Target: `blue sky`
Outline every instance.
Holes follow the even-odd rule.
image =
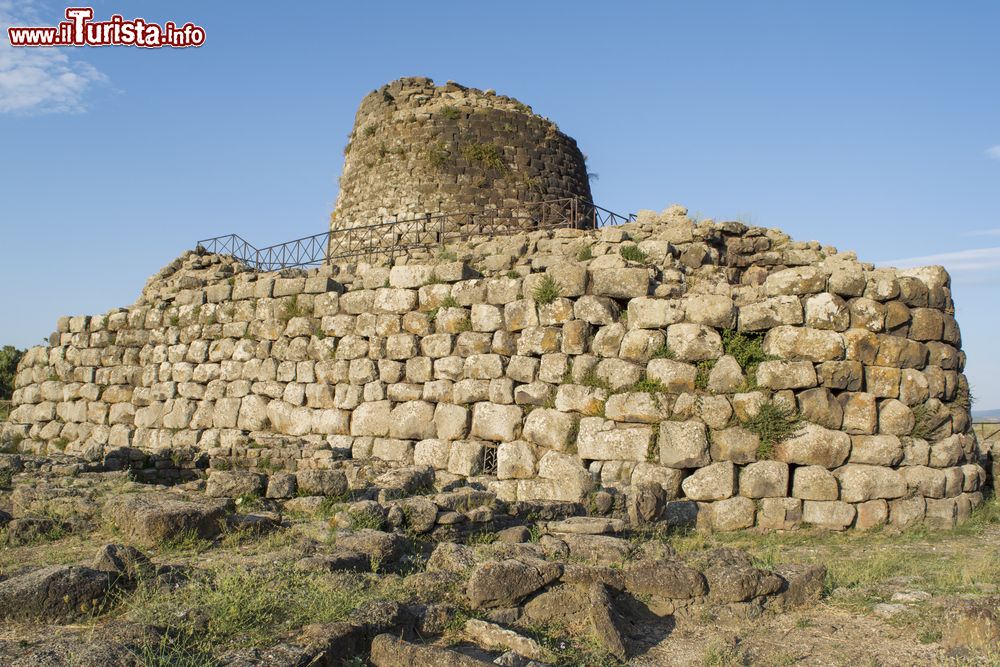
[[[1000,58],[1000,4],[989,2],[525,2],[287,3],[119,2],[95,2],[98,20],[117,13],[158,22],[193,22],[207,29],[206,45],[197,49],[77,48],[27,52],[0,45],[0,218],[6,252],[0,267],[0,343],[38,344],[62,313],[96,313],[133,302],[147,278],[200,238],[236,231],[259,245],[322,232],[336,195],[343,150],[358,101],[365,93],[398,76],[423,75],[514,95],[557,122],[588,153],[596,201],[614,210],[660,209],[675,201],[704,216],[782,228],[800,240],[816,239],[871,261],[944,263],[950,270],[978,409],[1000,408],[1000,357],[995,350],[1000,318],[1000,87],[995,84]],[[0,1],[0,24],[56,24],[66,6],[40,0]]]

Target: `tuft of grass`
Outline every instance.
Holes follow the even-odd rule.
[[[628,389],[629,392],[638,393],[666,393],[666,387],[657,379],[644,376],[644,377],[637,382]]]
[[[544,305],[549,304],[561,296],[562,290],[562,286],[550,275],[546,274],[534,289],[532,296],[537,303]]]
[[[146,642],[137,650],[129,650],[142,667],[215,667],[217,662],[209,651],[194,645],[189,635],[164,633],[158,642]]]
[[[669,347],[665,341],[654,351],[651,357],[653,359],[675,359],[675,355]]]
[[[449,154],[444,143],[439,141],[426,149],[427,160],[433,167],[438,168],[442,167],[446,162]]]
[[[630,245],[620,245],[619,252],[620,256],[627,261],[638,263],[646,263],[648,260],[648,255],[644,252],[636,245]]]
[[[510,270],[505,274],[508,279],[516,279],[521,278],[521,274],[516,271],[512,269],[513,270]]]
[[[308,314],[305,308],[300,305],[298,301],[298,295],[294,295],[283,303],[279,318],[286,325],[292,318],[305,316]]]
[[[702,390],[706,390],[708,386],[709,378],[711,372],[716,364],[716,360],[712,359],[697,362],[696,367],[697,371],[695,381],[696,388]]]
[[[750,378],[755,376],[757,368],[761,362],[774,358],[764,353],[763,346],[764,335],[759,333],[748,333],[729,329],[725,329],[722,333],[722,341],[725,354],[733,356]]]
[[[191,639],[185,650],[207,650],[230,646],[269,646],[293,629],[312,623],[341,621],[372,595],[361,576],[334,576],[300,572],[288,564],[248,569],[225,564],[200,573],[185,585],[165,591],[152,582],[141,582],[135,593],[125,601],[124,615],[130,620],[166,628]]]
[[[189,530],[181,531],[160,542],[159,549],[162,553],[185,553],[189,552],[200,553],[211,547],[212,542],[199,536],[198,531],[194,529],[187,529]]]
[[[461,153],[468,161],[480,163],[485,168],[503,172],[508,170],[507,164],[504,162],[502,149],[495,144],[491,143],[470,143],[462,146]]]
[[[442,117],[450,120],[454,120],[458,119],[462,116],[462,112],[456,107],[451,105],[448,105],[443,107],[439,113]]]
[[[449,295],[443,299],[439,307],[442,308],[449,308],[458,307],[459,305],[457,301],[453,296]]]
[[[438,252],[437,257],[438,260],[443,262],[458,261],[458,256],[455,251],[443,249]]]
[[[577,251],[576,256],[577,261],[581,262],[590,260],[594,258],[593,252],[591,246],[583,246]]]
[[[610,387],[608,383],[597,375],[596,366],[591,369],[581,378],[580,385],[594,388],[603,389],[610,392]]]
[[[756,457],[761,460],[771,459],[775,445],[791,436],[799,430],[800,419],[790,410],[770,400],[762,404],[756,415],[742,422],[742,426],[757,435],[760,441]]]

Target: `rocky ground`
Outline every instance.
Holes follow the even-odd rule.
[[[785,534],[667,532],[650,525],[634,526],[615,516],[590,516],[609,499],[594,496],[590,508],[570,503],[505,503],[474,487],[436,488],[432,470],[420,468],[359,470],[349,482],[341,470],[299,474],[295,498],[268,500],[260,476],[217,470],[207,479],[170,487],[136,483],[127,471],[109,472],[64,455],[41,457],[5,454],[0,463],[0,665],[128,665],[132,666],[469,665],[1000,665],[1000,506],[990,500],[962,527],[950,532],[880,530],[840,534],[807,529]]]

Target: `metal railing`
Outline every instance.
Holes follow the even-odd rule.
[[[520,204],[516,207],[503,209],[483,209],[471,212],[427,214],[366,225],[346,226],[341,222],[339,229],[259,249],[238,235],[232,234],[198,241],[198,247],[208,252],[229,255],[257,271],[276,271],[284,268],[314,266],[338,260],[387,256],[391,259],[412,249],[439,246],[482,235],[499,236],[531,231],[561,228],[592,229],[621,224],[635,220],[635,214],[622,215],[578,198],[561,199]]]

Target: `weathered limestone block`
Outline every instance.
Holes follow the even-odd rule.
[[[472,435],[481,439],[498,442],[507,442],[516,440],[521,436],[523,412],[520,407],[513,405],[499,405],[483,402],[474,404],[472,416]]]
[[[420,440],[434,438],[437,434],[437,428],[435,422],[435,406],[425,401],[414,400],[397,404],[391,411],[389,417],[389,434],[390,438]]]
[[[743,387],[746,381],[741,367],[736,359],[729,355],[723,355],[715,364],[709,374],[707,387],[710,392],[718,394],[724,394],[736,392]]]
[[[844,530],[852,524],[857,514],[855,506],[842,501],[821,501],[803,500],[802,521],[815,526],[832,530]]]
[[[895,399],[888,399],[880,402],[878,416],[878,429],[880,433],[891,435],[902,436],[911,433],[915,425],[915,419],[913,411],[905,404]]]
[[[773,497],[784,497],[788,495],[789,483],[789,464],[777,461],[759,461],[746,466],[739,472],[739,495],[754,499]]]
[[[842,298],[830,293],[823,293],[805,298],[805,326],[815,329],[838,331],[844,331],[851,326],[851,313],[846,303]]]
[[[580,421],[579,432],[576,442],[578,456],[582,459],[605,461],[641,461],[646,460],[652,435],[652,429],[647,427],[623,428],[619,430],[614,422],[598,417],[586,417]],[[609,471],[602,470],[602,476],[608,477]]]
[[[703,325],[688,323],[671,324],[667,330],[667,344],[677,360],[690,362],[711,359],[718,359],[723,353],[721,336],[714,330]]]
[[[433,425],[436,432],[436,437],[441,440],[460,440],[466,438],[468,434],[470,415],[468,409],[460,405],[439,402],[434,406],[433,417]]]
[[[813,364],[808,361],[764,361],[758,365],[756,377],[758,385],[775,390],[808,388],[817,386],[817,377]]]
[[[770,273],[764,283],[764,290],[769,296],[782,295],[797,295],[814,294],[824,291],[827,285],[828,275],[816,267],[807,266],[786,269]]]
[[[497,447],[497,476],[499,480],[514,479],[532,479],[536,473],[536,457],[533,447],[527,442],[519,440],[514,442],[500,443]]]
[[[565,451],[573,442],[579,426],[579,416],[553,409],[539,408],[532,411],[525,420],[524,427],[524,437],[527,441],[545,448]]]
[[[665,345],[666,337],[662,332],[639,329],[634,329],[625,333],[622,339],[619,355],[622,359],[634,362],[646,363]]]
[[[479,474],[482,469],[484,442],[476,440],[464,440],[451,443],[447,469],[449,473],[469,477]]]
[[[916,466],[907,466],[900,468],[900,472],[903,476],[909,489],[924,497],[931,498],[942,498],[946,496],[947,476],[945,470],[918,465]]]
[[[649,361],[646,368],[646,378],[660,382],[669,393],[694,392],[697,375],[697,368],[693,365],[670,359],[657,358]]]
[[[449,441],[438,439],[426,439],[416,443],[414,451],[414,465],[429,466],[438,470],[443,470],[447,469],[450,456],[451,447]]]
[[[683,301],[643,297],[638,297],[630,300],[628,304],[628,324],[630,328],[643,329],[663,329],[684,319]]]
[[[647,295],[649,290],[649,270],[645,268],[609,268],[590,272],[590,290],[593,295],[624,299],[628,299]]]
[[[610,358],[601,360],[596,367],[596,377],[607,385],[611,391],[623,391],[633,386],[642,379],[643,371],[642,366],[620,359]]]
[[[741,306],[739,310],[739,329],[745,331],[764,331],[780,325],[800,325],[804,323],[802,306],[798,298],[794,296],[776,296]]]
[[[574,305],[575,318],[586,322],[592,325],[603,326],[614,324],[618,321],[619,311],[617,304],[612,298],[588,295],[578,298]]]
[[[665,466],[672,468],[689,468],[705,466],[710,463],[708,442],[705,424],[697,421],[662,421],[660,425],[659,441],[660,463]]]
[[[907,494],[907,484],[902,474],[895,470],[879,466],[848,464],[834,471],[839,483],[841,499],[846,502],[855,503],[879,498],[890,499],[902,497]]]
[[[801,418],[830,429],[838,430],[842,427],[843,419],[843,408],[829,389],[818,387],[801,392],[797,395],[799,412]]]
[[[669,404],[664,395],[642,392],[611,395],[606,404],[605,410],[606,418],[621,422],[646,423],[652,424],[661,422],[669,416]]]
[[[851,439],[846,433],[830,430],[807,422],[791,437],[777,443],[774,448],[774,460],[801,465],[818,465],[830,469],[838,467],[846,461],[851,449]]]
[[[870,393],[862,392],[842,393],[838,398],[843,408],[844,414],[841,429],[850,434],[872,434],[876,433],[878,416],[876,396]]]
[[[389,435],[392,405],[390,401],[375,401],[362,403],[353,411],[351,419],[351,436],[373,436],[380,437]]]
[[[626,332],[625,326],[620,323],[616,323],[599,328],[592,341],[590,346],[593,353],[598,356],[608,358],[618,357],[622,341]]]
[[[751,463],[757,460],[757,453],[760,446],[760,440],[758,436],[745,428],[738,426],[734,426],[725,429],[713,431],[711,435],[710,453],[713,461],[731,461],[737,464],[744,464]]]
[[[661,486],[667,500],[672,500],[681,496],[681,484],[685,475],[682,470],[644,462],[637,462],[632,471],[630,482],[635,487],[651,483]]]
[[[523,299],[507,303],[504,307],[504,319],[506,330],[512,332],[520,331],[529,327],[536,327],[539,323],[536,305],[534,301],[530,299]]]
[[[601,413],[604,409],[608,395],[606,390],[600,388],[588,387],[580,385],[564,384],[559,386],[556,394],[555,405],[557,410],[565,412],[576,412],[586,415],[596,415]]]
[[[765,353],[792,361],[804,361],[821,362],[842,359],[846,353],[843,337],[838,332],[810,328],[787,326],[782,325],[770,330],[765,336],[763,345]]]
[[[377,313],[385,313],[402,314],[416,309],[418,302],[418,295],[416,290],[391,288],[382,288],[375,290],[375,295],[373,305],[373,311]]]
[[[893,435],[855,435],[851,437],[852,445],[849,462],[882,466],[896,466],[902,461],[904,453],[902,444],[899,438]]]
[[[718,462],[699,469],[682,481],[682,487],[685,497],[698,501],[706,501],[721,500],[732,497],[736,493],[737,477],[736,466],[731,462]]]
[[[732,298],[724,295],[708,294],[695,294],[687,297],[685,301],[685,312],[687,321],[717,328],[728,329],[735,327],[736,319],[736,310]]]

